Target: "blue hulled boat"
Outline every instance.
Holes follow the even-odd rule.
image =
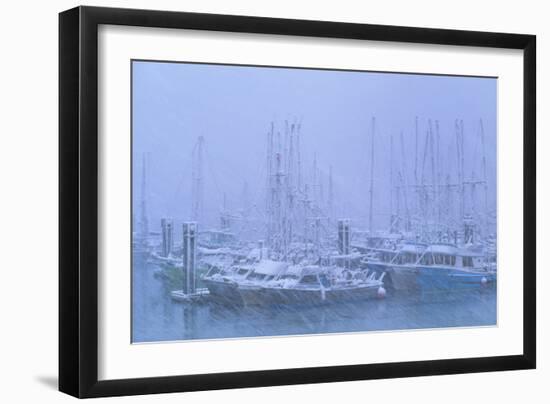
[[[420,287],[432,289],[460,289],[484,286],[488,284],[496,281],[496,270],[489,268],[486,264],[486,257],[484,252],[461,248],[458,248],[452,245],[440,244],[428,246],[420,258],[417,265],[418,275],[417,281]]]

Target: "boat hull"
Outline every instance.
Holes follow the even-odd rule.
[[[393,266],[388,269],[387,273],[388,277],[391,281],[391,284],[394,290],[416,290],[419,286],[417,282],[417,277],[418,273],[416,268],[412,267],[400,266]]]
[[[321,289],[293,288],[249,287],[239,287],[238,290],[241,296],[243,303],[248,306],[263,305],[312,305],[356,301],[375,298],[378,294],[379,285],[375,286],[370,285],[362,287]]]
[[[395,266],[388,269],[388,274],[391,278],[393,286],[395,290],[453,290],[477,288],[496,282],[496,274],[490,272],[479,270],[480,271],[440,266]]]
[[[221,281],[209,279],[203,279],[202,281],[203,283],[209,291],[209,295],[212,300],[218,302],[225,304],[238,305],[242,305],[243,303],[240,293],[238,291],[238,287],[235,282]]]

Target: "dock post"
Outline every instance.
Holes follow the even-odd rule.
[[[196,268],[196,246],[197,226],[197,222],[184,222],[183,227],[183,293],[189,295],[196,293],[196,278],[195,274]]]
[[[168,257],[172,253],[173,247],[173,220],[166,218],[161,218],[162,240],[162,257]]]
[[[338,219],[338,248],[340,255],[348,255],[350,252],[350,219]],[[345,268],[349,267],[349,259],[345,259]]]
[[[259,252],[259,259],[260,261],[264,259],[264,240],[259,240],[258,244]]]

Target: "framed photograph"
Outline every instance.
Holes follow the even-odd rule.
[[[536,363],[535,212],[536,36],[526,35],[175,12],[79,7],[59,14],[60,256],[59,389],[78,398],[478,372],[534,368]]]

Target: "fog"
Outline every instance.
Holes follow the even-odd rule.
[[[149,62],[134,61],[132,68],[133,211],[136,219],[139,213],[143,155],[147,164],[147,213],[151,230],[158,229],[161,217],[171,217],[179,221],[191,219],[192,152],[200,135],[204,137],[203,167],[204,207],[203,227],[219,227],[219,215],[225,202],[226,209],[238,211],[246,204],[260,214],[265,205],[267,136],[273,121],[276,132],[284,133],[286,123],[300,123],[301,158],[304,182],[311,180],[314,158],[318,168],[323,197],[327,198],[328,172],[332,166],[335,207],[335,215],[351,218],[354,228],[364,228],[368,225],[371,158],[373,153],[373,213],[374,227],[381,230],[388,227],[392,192],[399,170],[409,184],[415,183],[414,166],[420,172],[424,166],[425,177],[432,176],[432,169],[423,155],[435,144],[426,147],[426,135],[431,120],[433,134],[439,125],[438,145],[426,159],[435,153],[441,181],[457,182],[457,148],[455,120],[462,120],[464,129],[464,168],[467,178],[482,178],[482,147],[479,134],[480,119],[484,129],[488,206],[490,212],[496,212],[496,104],[497,78],[484,78],[340,71]],[[371,149],[372,117],[375,117],[374,153]],[[414,128],[418,118],[418,136]]]

